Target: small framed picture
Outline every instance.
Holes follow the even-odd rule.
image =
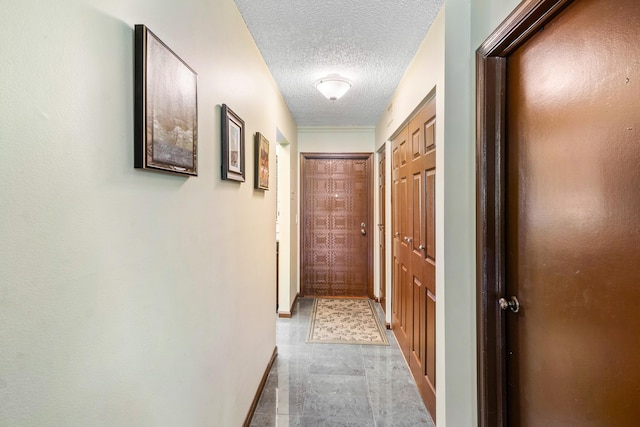
[[[225,104],[222,104],[222,119],[221,128],[222,134],[221,138],[222,144],[222,179],[243,182],[245,181],[245,134],[244,121]]]
[[[269,142],[259,131],[255,136],[255,189],[268,190],[269,188]]]
[[[134,141],[134,167],[185,175],[197,175],[197,135],[198,125],[197,102],[197,74],[155,35],[144,25],[135,25],[135,58]]]

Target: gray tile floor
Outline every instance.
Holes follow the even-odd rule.
[[[277,319],[276,334],[278,356],[272,368],[250,426],[264,427],[311,426],[333,427],[386,426],[408,427],[421,426],[434,426],[391,331],[386,331],[391,346],[328,344],[310,344],[305,342],[313,299],[299,299],[291,319]],[[378,314],[382,317],[382,312],[378,306]]]

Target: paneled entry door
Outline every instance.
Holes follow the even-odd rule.
[[[392,325],[404,356],[408,363],[427,408],[435,420],[435,307],[436,301],[435,278],[436,258],[435,235],[435,173],[436,169],[435,118],[436,107],[434,96],[392,141],[392,168],[393,258]]]
[[[302,210],[301,236],[302,282],[301,287],[303,296],[328,296],[373,297],[372,275],[373,253],[373,234],[376,230],[372,225],[372,153],[338,154],[316,153],[301,153]]]
[[[522,23],[511,36],[489,38],[507,44],[521,33],[533,35],[506,54],[498,50],[490,55],[506,58],[504,64],[492,57],[482,67],[498,67],[479,79],[481,93],[497,101],[494,88],[503,86],[504,100],[481,114],[480,170],[481,242],[480,250],[481,280],[480,393],[481,425],[525,427],[534,426],[640,426],[640,315],[638,311],[640,288],[640,5],[637,0],[576,0],[556,16],[555,7],[569,3],[560,1],[532,2],[522,10]],[[540,12],[529,13],[537,6],[549,11],[551,17],[540,16]],[[498,129],[505,129],[504,135],[491,135]]]

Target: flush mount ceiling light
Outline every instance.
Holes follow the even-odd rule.
[[[331,74],[322,78],[315,83],[316,87],[325,97],[331,101],[335,101],[341,97],[351,88],[352,84],[349,80],[337,74]]]

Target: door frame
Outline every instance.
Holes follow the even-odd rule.
[[[523,0],[476,51],[476,217],[476,246],[477,332],[478,398],[478,425],[482,427],[507,426],[507,398],[505,317],[497,302],[504,295],[506,258],[505,247],[506,129],[506,58],[572,2],[572,0]]]
[[[378,202],[376,211],[377,215],[376,229],[378,238],[377,246],[374,239],[376,258],[379,264],[377,268],[379,275],[378,298],[385,315],[385,324],[389,326],[391,325],[386,321],[387,313],[386,303],[389,299],[387,291],[387,271],[388,267],[386,262],[388,257],[386,224],[388,221],[387,209],[389,201],[386,194],[387,190],[387,177],[388,173],[387,162],[387,143],[384,143],[376,153],[376,161],[377,169],[375,186],[376,188],[375,195],[377,195]],[[380,168],[383,167],[383,181],[380,180]],[[382,186],[384,191],[379,188]],[[382,233],[379,232],[382,227]],[[384,298],[381,297],[384,293]]]
[[[367,209],[367,239],[368,248],[367,261],[367,294],[370,299],[375,299],[373,291],[373,266],[374,242],[372,230],[374,230],[373,223],[374,216],[373,213],[374,204],[373,195],[374,172],[372,160],[374,154],[369,152],[361,153],[327,153],[305,152],[300,154],[300,213],[301,217],[300,226],[301,228],[305,222],[305,214],[304,205],[305,195],[303,182],[305,165],[305,160],[318,159],[338,159],[361,160],[366,160],[368,168],[367,198],[368,202]],[[305,247],[305,233],[300,229],[300,270],[302,273]],[[303,278],[301,276],[300,291],[300,296],[303,296]]]

